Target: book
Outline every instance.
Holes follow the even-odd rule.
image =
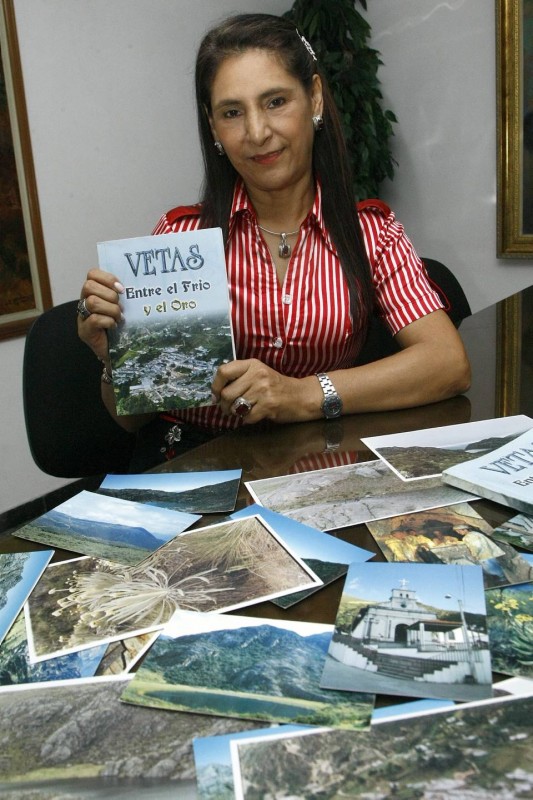
[[[100,268],[114,274],[125,287],[120,302],[124,319],[116,328],[108,332],[109,348],[117,413],[123,415],[163,411],[211,404],[211,383],[217,367],[235,357],[223,239],[220,227],[208,229],[99,242],[97,246]]]
[[[508,443],[476,459],[450,467],[442,472],[442,477],[445,482],[456,487],[493,501],[510,507],[527,514],[533,513],[533,427]]]

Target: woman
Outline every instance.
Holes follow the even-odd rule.
[[[391,211],[382,203],[373,200],[356,207],[348,159],[335,106],[310,44],[284,19],[259,13],[234,16],[208,33],[200,45],[196,66],[196,90],[199,125],[205,168],[204,190],[201,205],[174,209],[161,217],[154,234],[220,226],[224,232],[237,359],[218,368],[212,387],[215,405],[174,413],[187,430],[212,432],[267,419],[282,423],[413,406],[437,401],[465,391],[469,385],[469,364],[459,336],[428,281],[418,256]],[[106,331],[120,321],[120,294],[123,288],[112,274],[91,269],[81,290],[79,335],[107,365],[102,382],[103,400],[114,415],[113,393],[110,385]],[[375,304],[400,345],[401,352],[371,364],[354,367]],[[148,418],[121,417],[116,420],[129,430],[137,430]]]

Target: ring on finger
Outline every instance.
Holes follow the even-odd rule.
[[[232,410],[234,414],[242,418],[246,417],[252,409],[253,405],[250,401],[240,395],[233,403],[232,406]]]
[[[86,299],[84,298],[78,302],[77,308],[77,312],[80,317],[85,320],[93,313],[89,311],[86,305]]]

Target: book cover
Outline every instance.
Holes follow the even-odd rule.
[[[466,463],[458,464],[443,471],[442,477],[445,482],[458,488],[474,493],[479,496],[510,507],[527,514],[533,513],[533,428],[532,428],[505,445]]]
[[[210,404],[213,375],[219,365],[235,357],[230,315],[229,299],[222,231],[218,228],[99,242],[97,246],[100,268],[116,275],[126,289],[120,299],[124,319],[116,329],[109,331],[109,347],[117,412],[121,415],[162,411]]]

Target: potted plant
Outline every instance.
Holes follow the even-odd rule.
[[[392,179],[396,162],[392,156],[389,144],[397,118],[392,111],[383,109],[378,70],[382,63],[379,52],[368,45],[371,31],[370,25],[354,7],[356,0],[296,0],[284,16],[292,21],[298,30],[311,44],[327,80],[340,113],[349,152],[352,160],[356,198],[379,197],[379,186],[386,177]],[[366,11],[367,0],[357,0]]]

